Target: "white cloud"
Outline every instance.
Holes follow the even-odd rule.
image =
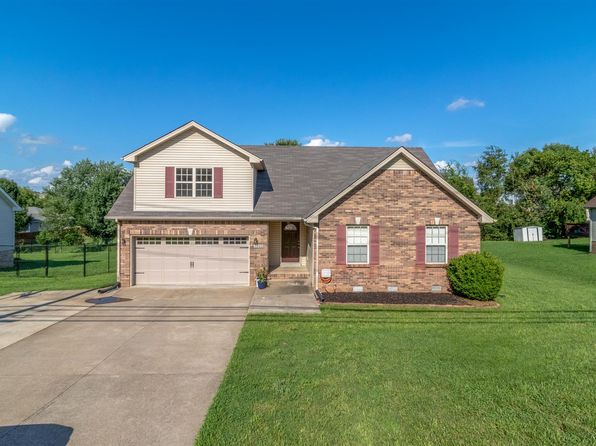
[[[27,184],[37,186],[35,185],[40,185],[44,179],[40,176],[32,178],[26,182],[29,183]]]
[[[0,133],[3,133],[11,126],[16,122],[16,116],[13,115],[8,113],[0,113]]]
[[[412,134],[408,133],[403,133],[405,134],[391,136],[386,138],[386,142],[392,143],[403,144],[407,143],[411,141],[413,137]]]
[[[476,107],[481,108],[485,107],[485,102],[481,100],[475,99],[469,99],[462,97],[456,100],[447,105],[447,110],[451,112],[466,108],[474,108]]]
[[[86,151],[87,149],[87,147],[78,145],[74,145],[72,148],[73,151]]]
[[[6,169],[0,169],[0,177],[5,178],[11,178],[14,174],[14,172],[10,170]]]
[[[64,160],[63,162],[63,166],[66,167],[71,167],[73,165],[71,161],[69,160]]]
[[[442,143],[442,147],[449,148],[462,148],[475,147],[479,147],[483,145],[482,143],[474,140],[456,140],[454,141],[446,141]]]
[[[56,172],[57,169],[52,165],[48,165],[41,168],[32,170],[33,171],[28,172],[31,176],[45,175],[49,176]]]
[[[18,142],[25,145],[44,145],[53,144],[57,141],[53,137],[48,135],[34,136],[27,134],[23,134]]]
[[[449,164],[447,161],[443,160],[439,160],[434,163],[435,167],[439,170],[442,170],[446,168]]]
[[[317,136],[308,137],[308,142],[303,146],[326,147],[333,147],[342,146],[346,143],[339,141],[334,141],[324,137],[324,135],[315,135]]]
[[[475,161],[468,161],[470,162],[465,162],[463,165],[466,167],[471,168],[476,167],[477,162]]]

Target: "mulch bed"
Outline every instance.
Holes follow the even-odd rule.
[[[320,293],[324,303],[346,303],[369,304],[390,304],[413,305],[438,305],[461,306],[496,306],[495,302],[483,302],[468,299],[448,293],[417,293],[395,292],[338,292],[334,293]]]

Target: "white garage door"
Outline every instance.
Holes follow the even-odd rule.
[[[248,285],[249,275],[249,253],[247,237],[136,237],[135,242],[135,285]]]

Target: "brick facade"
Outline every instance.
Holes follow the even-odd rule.
[[[120,221],[119,226],[119,279],[123,287],[131,286],[131,253],[132,239],[136,236],[189,236],[189,229],[192,229],[191,236],[248,236],[250,249],[250,279],[252,284],[256,277],[256,272],[259,268],[268,266],[268,222],[228,222],[222,221],[218,222],[178,221]]]
[[[435,225],[435,217],[440,217],[440,225],[459,225],[459,255],[480,250],[480,229],[477,217],[461,205],[418,170],[381,170],[343,198],[319,219],[319,270],[329,267],[332,271],[332,281],[328,286],[320,282],[319,289],[325,287],[330,291],[351,291],[353,286],[363,286],[364,291],[387,291],[387,286],[397,286],[399,291],[430,292],[433,285],[441,285],[443,292],[449,288],[444,266],[416,266],[416,225]],[[380,260],[379,265],[353,266],[336,264],[336,225],[356,224],[355,217],[361,217],[361,224],[379,225]]]

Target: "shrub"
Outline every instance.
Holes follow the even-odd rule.
[[[447,272],[452,291],[456,294],[473,299],[485,301],[494,300],[497,296],[502,286],[504,271],[504,267],[501,261],[496,257],[488,253],[484,252],[482,253],[470,253],[451,259],[448,265]]]

